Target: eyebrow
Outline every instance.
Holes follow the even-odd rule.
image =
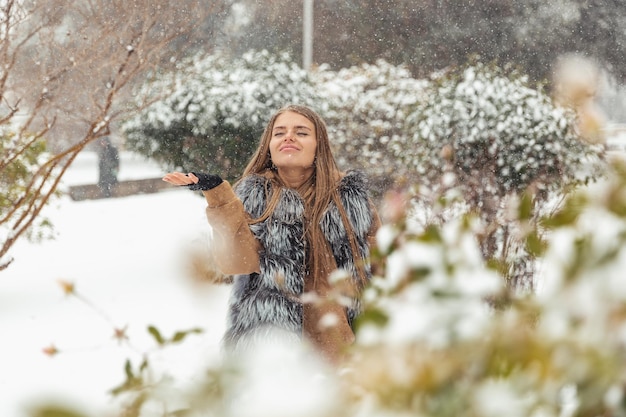
[[[303,126],[295,126],[296,129],[308,129],[306,130],[312,131],[312,129],[306,126],[302,125]],[[283,129],[288,129],[284,126],[276,126],[272,129],[274,130]]]

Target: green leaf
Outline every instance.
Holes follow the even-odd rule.
[[[159,345],[163,345],[165,343],[165,339],[163,338],[158,329],[154,326],[150,325],[149,327],[148,325],[148,331],[154,338]]]
[[[543,255],[547,247],[546,241],[543,241],[536,231],[534,231],[528,235],[526,239],[526,248],[528,252],[532,255],[537,257]]]
[[[431,268],[429,267],[421,267],[417,268],[414,268],[411,272],[409,279],[412,282],[418,282],[424,280],[424,278],[428,277],[432,272]]]
[[[355,325],[355,329],[358,330],[358,328],[364,324],[369,323],[376,325],[380,327],[384,327],[389,320],[389,318],[386,313],[378,309],[372,308],[366,310],[360,315],[356,321]]]
[[[439,229],[436,225],[432,225],[427,226],[423,233],[420,237],[420,241],[421,240],[425,242],[437,242],[437,243],[442,241],[441,235]]]
[[[528,220],[532,218],[533,214],[533,205],[534,207],[532,195],[528,192],[524,192],[521,197],[518,209],[518,220]]]
[[[128,358],[125,362],[125,364],[124,369],[127,380],[129,380],[134,378],[134,374],[133,372],[131,363],[129,359]]]
[[[491,258],[486,261],[486,266],[490,269],[496,272],[501,276],[504,277],[508,276],[509,272],[511,268],[511,264],[502,259]]]
[[[584,197],[580,196],[579,197],[568,199],[566,203],[562,209],[552,216],[543,219],[542,225],[548,228],[555,228],[567,226],[574,224],[582,213],[587,202]]]
[[[130,391],[142,386],[143,382],[142,378],[134,374],[130,360],[127,359],[125,363],[124,370],[126,378],[124,382],[117,386],[111,389],[110,393],[114,396],[126,391]],[[142,368],[146,361],[144,359],[144,363],[142,363]]]
[[[141,364],[140,363],[139,371],[142,372],[148,368],[149,364],[147,358],[144,357],[144,358]]]
[[[190,334],[199,334],[203,332],[203,330],[199,328],[195,328],[185,331],[179,331],[175,333],[171,340],[172,343],[176,343],[180,342]]]
[[[56,405],[45,405],[30,412],[30,417],[87,417],[83,414],[65,407]]]

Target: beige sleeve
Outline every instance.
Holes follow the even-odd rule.
[[[370,203],[372,208],[373,220],[372,224],[368,233],[368,239],[370,250],[370,256],[374,253],[378,253],[377,241],[376,237],[378,231],[381,226],[381,220],[378,212],[374,204]],[[383,272],[380,267],[380,259],[370,259],[371,265],[371,270],[372,274],[378,276],[382,276]]]
[[[261,245],[252,233],[248,225],[248,216],[244,209],[243,204],[227,181],[216,187],[203,193],[207,202],[206,215],[213,232],[211,247],[216,263],[221,272],[228,275],[235,274],[247,274],[259,271],[259,252]]]
[[[378,212],[373,202],[370,202],[373,218],[372,224],[368,232],[368,239],[370,250],[376,249],[377,247],[376,236],[379,229],[381,225],[381,220]]]

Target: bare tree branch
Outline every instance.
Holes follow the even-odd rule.
[[[0,158],[0,188],[14,186],[11,177],[17,163],[31,154],[34,147],[44,139],[52,152],[45,160],[37,162],[29,178],[22,178],[18,196],[8,208],[0,206],[0,233],[7,232],[6,236],[0,235],[0,272],[12,262],[7,255],[13,244],[32,229],[43,208],[56,193],[62,177],[80,152],[97,138],[111,133],[113,124],[137,105],[131,103],[133,87],[142,82],[146,74],[177,61],[185,54],[184,41],[211,13],[222,11],[227,2],[216,2],[212,5],[200,0],[184,0],[177,2],[161,0],[136,0],[132,2],[117,0],[93,0],[78,2],[71,0],[49,0],[45,2],[6,0],[0,7],[0,139],[5,152]]]

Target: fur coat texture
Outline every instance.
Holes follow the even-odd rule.
[[[303,333],[303,305],[301,297],[305,289],[305,269],[306,250],[303,229],[304,204],[296,190],[283,188],[276,209],[265,221],[250,225],[251,232],[261,244],[262,249],[259,255],[260,274],[235,275],[229,307],[227,330],[224,339],[224,346],[228,351],[240,352],[252,347],[258,341],[266,341],[275,338],[282,340],[301,340]],[[359,171],[350,171],[339,181],[338,188],[340,197],[354,232],[361,258],[367,261],[369,257],[369,245],[368,236],[375,221],[375,213],[369,198],[365,176]],[[320,227],[331,249],[338,267],[352,276],[354,286],[359,289],[363,286],[358,277],[349,242],[338,208],[331,202],[322,219]],[[239,182],[234,191],[241,200],[245,211],[253,218],[259,218],[266,208],[266,187],[270,186],[264,176],[252,175]],[[350,326],[359,312],[359,301],[356,295],[341,310]],[[369,264],[365,264],[367,279],[371,276]]]

